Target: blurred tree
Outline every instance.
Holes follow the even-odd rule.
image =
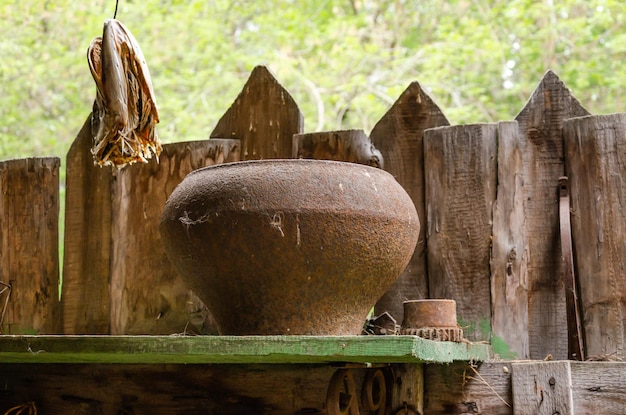
[[[254,65],[267,64],[297,101],[305,115],[305,130],[310,131],[358,127],[369,131],[410,82],[416,80],[429,91],[453,124],[513,119],[547,69],[553,69],[592,113],[626,112],[622,97],[626,82],[626,11],[621,0],[452,0],[448,2],[397,0],[271,0],[263,2],[240,0],[147,0],[141,1],[121,0],[118,15],[139,42],[149,64],[161,114],[158,130],[164,142],[207,138],[216,122],[239,92]],[[115,0],[70,1],[0,0],[0,95],[0,158],[64,154],[90,111],[95,90],[86,62],[86,50],[92,38],[101,34],[103,21],[113,15]]]

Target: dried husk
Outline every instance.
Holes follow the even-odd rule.
[[[87,56],[90,69],[97,88],[97,94],[94,102],[91,119],[91,129],[94,142],[91,150],[95,163],[102,166],[109,165],[120,167],[137,162],[147,162],[153,155],[158,157],[162,149],[160,141],[155,130],[155,124],[159,122],[158,109],[149,71],[141,49],[129,30],[119,21],[115,19],[105,20],[102,37],[94,38],[89,47]]]

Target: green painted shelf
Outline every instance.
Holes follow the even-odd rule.
[[[437,342],[414,336],[95,336],[49,335],[37,336],[5,335],[0,337],[0,363],[81,363],[156,364],[162,363],[203,364],[320,363],[448,363],[454,361],[487,361],[493,355],[488,344]]]

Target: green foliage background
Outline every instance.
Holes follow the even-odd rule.
[[[240,1],[121,0],[118,15],[140,44],[148,62],[161,113],[160,136],[166,142],[208,138],[213,126],[234,100],[255,65],[268,65],[282,84],[291,92],[305,116],[305,131],[359,128],[369,131],[411,81],[418,81],[429,92],[453,124],[484,122],[513,119],[548,68],[554,70],[589,111],[596,114],[626,111],[622,97],[626,82],[626,12],[622,0],[504,0],[435,1],[431,0],[290,0]],[[86,50],[92,38],[101,34],[103,22],[113,14],[115,0],[74,1],[0,0],[0,159],[33,156],[64,156],[90,111],[96,93],[86,61]]]

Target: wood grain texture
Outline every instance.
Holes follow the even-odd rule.
[[[589,114],[580,104],[554,72],[548,71],[542,79],[526,105],[516,117],[519,128],[523,167],[524,194],[525,198],[524,209],[526,219],[528,259],[529,315],[529,350],[531,359],[544,359],[549,353],[556,359],[567,359],[567,333],[565,305],[565,295],[561,278],[562,272],[559,239],[558,194],[558,178],[564,175],[564,156],[562,140],[562,124],[565,119]]]
[[[63,414],[164,414],[267,414],[286,415],[327,414],[326,398],[333,375],[346,366],[316,365],[170,365],[89,365],[71,364],[42,366],[33,371],[31,365],[0,364],[0,377],[3,387],[0,411],[28,402],[34,402],[39,413]],[[361,394],[367,389],[366,378],[374,371],[382,370],[390,374],[388,380],[396,393],[403,393],[392,399],[389,408],[393,414],[404,408],[421,408],[421,366],[392,365],[391,369],[385,365],[372,368],[352,365],[347,368],[354,382],[355,402],[359,407],[359,413],[374,413],[368,411]]]
[[[239,160],[239,140],[223,139],[212,139],[201,141],[176,143],[165,145],[158,164],[155,159],[147,164],[136,164],[114,172],[115,180],[112,186],[112,218],[111,289],[110,293],[111,309],[111,334],[167,334],[182,333],[204,307],[200,301],[192,294],[169,261],[162,245],[159,230],[161,212],[167,199],[176,186],[193,170],[214,164]],[[206,323],[202,320],[195,323],[201,326]]]
[[[478,124],[474,125],[435,128],[424,131],[424,144],[426,204],[426,234],[428,246],[427,256],[430,298],[450,298],[457,302],[457,315],[467,338],[471,340],[490,340],[489,326],[491,318],[490,283],[490,249],[492,237],[492,214],[496,193],[496,174],[497,124]]]
[[[572,382],[572,393],[575,414],[582,414],[623,415],[626,411],[626,370],[626,362],[570,362]]]
[[[110,273],[111,225],[111,170],[94,165],[91,149],[93,141],[89,117],[72,144],[66,156],[66,188],[62,298],[63,332],[67,334],[108,334],[110,330],[109,278]]]
[[[390,313],[400,325],[403,319],[403,301],[428,298],[428,284],[426,266],[425,209],[423,131],[429,128],[449,125],[448,121],[438,106],[417,82],[412,82],[383,117],[379,120],[370,133],[370,137],[374,145],[381,153],[385,162],[384,167],[386,171],[390,172],[408,193],[415,205],[422,225],[416,248],[411,260],[405,271],[396,282],[383,296],[375,306],[375,314],[380,315],[386,311]]]
[[[420,413],[424,413],[424,380],[423,369],[424,365],[406,364],[391,364],[394,380],[393,384],[392,403],[391,407],[395,410],[406,407],[414,410]]]
[[[570,366],[569,361],[555,361],[553,362],[536,362],[514,363],[512,367],[512,384],[514,415],[552,415],[556,414],[565,415],[573,415],[573,399],[571,391],[572,384]]]
[[[292,158],[292,139],[294,134],[303,133],[303,116],[294,100],[286,89],[285,90],[265,66],[256,66],[242,90],[231,106],[218,122],[211,135],[212,138],[235,138],[241,140],[241,160],[246,160],[276,158]]]
[[[626,265],[624,254],[626,250],[626,152],[626,113],[607,115],[591,116],[566,120],[563,129],[566,152],[567,175],[570,179],[572,232],[582,306],[587,356],[594,357],[603,356],[622,359],[626,358],[626,280],[624,272]]]
[[[60,414],[65,413],[92,415],[147,414],[220,414],[305,414],[324,413],[324,404],[329,380],[336,369],[329,366],[259,365],[255,366],[233,365],[81,365],[77,364],[49,365],[37,368],[36,373],[30,365],[4,365],[0,369],[0,380],[3,385],[3,395],[0,401],[0,411],[4,411],[13,406],[33,401],[37,405],[38,413]],[[355,383],[360,383],[362,376],[363,369],[355,371]]]
[[[448,365],[424,365],[424,413],[429,415],[448,414],[479,414],[508,415],[513,414],[511,384],[511,363],[497,362],[483,363],[479,365],[471,365],[466,362],[458,362]]]
[[[338,131],[330,131],[301,134],[295,134],[293,138],[293,158],[316,159],[330,160],[350,162],[381,168],[383,167],[383,159],[381,154],[372,144],[369,138],[363,130],[342,130]]]
[[[492,328],[494,335],[500,337],[508,346],[511,352],[515,353],[517,358],[524,359],[529,358],[528,317],[528,298],[527,269],[528,253],[525,246],[526,235],[524,211],[524,183],[522,175],[522,161],[517,122],[498,122],[498,133],[497,198],[493,210],[493,231],[491,270]],[[512,356],[501,356],[508,359]]]
[[[54,156],[45,158],[30,158],[9,160],[0,162],[0,282],[0,290],[10,287],[1,297],[0,312],[6,308],[0,328],[0,333],[25,334],[51,334],[60,333],[62,329],[62,318],[59,301],[59,261],[58,238],[59,200],[59,172],[60,160]]]

